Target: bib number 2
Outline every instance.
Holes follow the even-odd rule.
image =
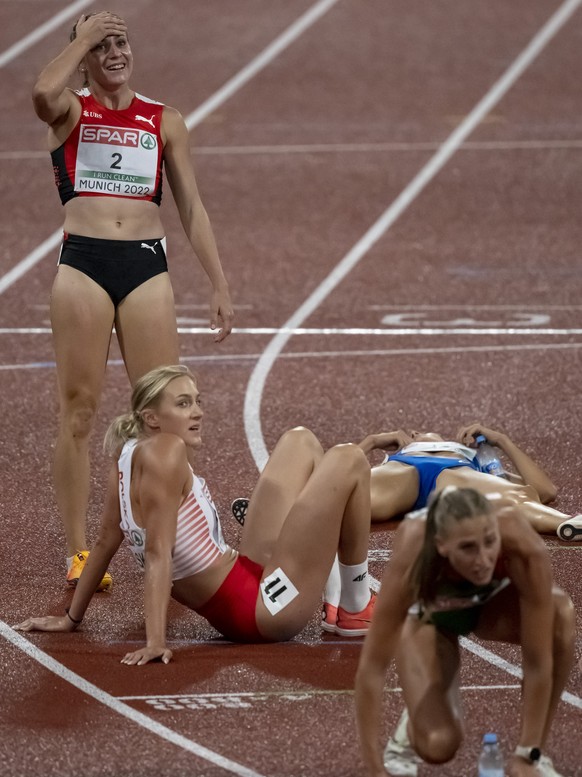
[[[158,143],[154,134],[139,129],[104,126],[81,125],[77,151],[75,177],[75,192],[133,197],[145,197],[155,194],[158,169]]]

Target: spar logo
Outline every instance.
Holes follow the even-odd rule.
[[[93,143],[138,148],[141,133],[137,130],[103,126],[91,126],[81,125],[81,143]]]
[[[156,148],[156,140],[154,136],[144,131],[141,138],[140,143],[143,148],[147,150],[152,150]]]

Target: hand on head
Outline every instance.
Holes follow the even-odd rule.
[[[90,47],[95,46],[108,36],[127,36],[127,26],[123,19],[117,15],[110,12],[102,12],[87,16],[82,14],[74,28],[74,37],[86,40]]]

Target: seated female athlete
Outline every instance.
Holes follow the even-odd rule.
[[[550,559],[544,543],[524,516],[525,506],[490,500],[474,489],[449,486],[432,496],[429,508],[407,515],[397,532],[392,555],[385,571],[370,629],[365,640],[356,677],[357,722],[364,760],[370,775],[416,775],[418,757],[431,764],[443,763],[453,758],[462,741],[463,725],[459,694],[459,635],[473,634],[478,638],[520,645],[522,653],[521,723],[518,744],[507,766],[510,777],[559,777],[544,749],[551,723],[574,659],[575,617],[572,600],[553,584]],[[408,715],[404,714],[382,757],[380,727],[385,674],[394,658]]]
[[[28,619],[18,626],[19,630],[72,631],[79,625],[108,564],[125,537],[138,563],[143,566],[147,645],[124,656],[122,663],[141,665],[158,658],[167,663],[173,654],[166,644],[166,619],[169,596],[205,617],[221,633],[232,641],[253,642],[288,640],[302,630],[316,609],[337,551],[342,567],[342,589],[337,621],[338,634],[360,637],[367,631],[375,601],[367,583],[367,561],[370,520],[370,467],[361,449],[354,444],[337,445],[325,453],[315,436],[305,428],[296,428],[283,435],[260,476],[249,505],[239,551],[225,544],[218,517],[204,480],[195,474],[195,456],[201,445],[202,410],[196,380],[186,367],[180,365],[154,369],[137,381],[132,396],[132,412],[113,421],[104,444],[114,456],[99,537],[83,571],[66,615]]]
[[[539,533],[555,533],[560,525],[569,519],[568,515],[547,506],[557,496],[557,489],[544,471],[504,433],[486,427],[479,423],[473,423],[460,429],[456,441],[445,441],[439,434],[431,433],[398,431],[369,435],[360,444],[365,453],[378,449],[389,451],[383,463],[372,468],[371,481],[371,497],[372,521],[383,521],[403,516],[406,512],[425,507],[432,492],[441,490],[448,485],[473,488],[483,494],[501,494],[506,501],[521,505],[523,514]],[[513,464],[518,473],[504,478],[481,472],[475,458],[474,439],[483,434],[490,444],[499,448]]]

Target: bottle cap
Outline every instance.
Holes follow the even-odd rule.
[[[486,744],[494,744],[498,742],[497,734],[493,733],[486,733],[483,737],[483,743]]]
[[[484,435],[480,434],[475,438],[475,442],[478,444],[480,444],[486,442],[486,438]]]

